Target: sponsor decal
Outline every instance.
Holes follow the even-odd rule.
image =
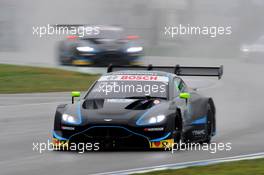
[[[80,60],[75,60],[71,63],[74,65],[87,65],[92,64],[88,61]]]
[[[68,149],[69,144],[68,140],[59,140],[55,138],[52,138],[53,148],[55,149],[64,148]]]
[[[202,130],[194,130],[193,129],[192,134],[195,136],[205,135],[206,134],[204,129]]]
[[[129,72],[129,74],[126,72],[115,72],[115,75],[157,75],[157,73],[153,72],[143,72],[145,73],[139,72]]]
[[[156,81],[158,77],[159,76],[155,76],[143,75],[123,75],[121,78],[121,80],[145,80],[146,81],[151,80]]]
[[[167,82],[169,81],[168,77],[163,76],[149,75],[110,75],[108,76],[103,76],[97,81],[152,81]]]
[[[174,140],[172,139],[166,139],[168,140],[164,140],[155,142],[150,142],[150,148],[165,148],[169,146],[174,144]]]
[[[145,128],[144,131],[163,131],[165,129],[162,127],[158,127],[160,128]]]
[[[64,126],[60,127],[64,130],[75,130],[75,127]]]
[[[112,76],[107,76],[107,78],[105,79],[109,80],[109,81],[118,79],[118,76],[116,75],[110,75]]]

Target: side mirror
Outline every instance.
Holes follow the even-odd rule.
[[[190,93],[184,92],[185,93],[180,93],[179,96],[181,99],[186,99],[186,100],[190,98],[191,97]]]
[[[76,97],[80,97],[80,92],[78,91],[73,91],[71,92],[72,100],[72,105],[74,102],[74,98]]]

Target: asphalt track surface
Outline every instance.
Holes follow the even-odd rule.
[[[88,152],[81,154],[74,152],[64,152],[44,151],[41,155],[38,151],[33,151],[33,142],[47,142],[53,126],[53,118],[56,106],[58,104],[66,102],[70,102],[70,93],[54,93],[22,94],[0,95],[0,163],[0,174],[18,174],[22,175],[35,174],[89,174],[107,172],[160,165],[183,162],[219,158],[262,152],[264,151],[264,135],[263,94],[264,84],[263,77],[264,73],[263,64],[250,63],[237,60],[221,59],[210,60],[210,59],[199,60],[191,59],[176,59],[160,60],[161,59],[146,60],[146,63],[158,63],[162,62],[168,65],[178,63],[186,65],[205,65],[207,66],[224,64],[224,75],[222,80],[202,78],[186,78],[189,80],[194,80],[191,85],[199,87],[201,92],[213,97],[217,108],[217,134],[212,141],[218,143],[232,143],[232,147],[231,151],[219,151],[213,154],[208,151],[179,151],[175,153],[160,151],[138,151]]]

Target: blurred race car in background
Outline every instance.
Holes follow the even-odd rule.
[[[67,36],[67,39],[59,42],[58,51],[58,60],[61,65],[86,66],[96,66],[94,67],[108,66],[109,64],[122,65],[136,65],[140,64],[140,59],[143,55],[143,48],[142,44],[139,39],[139,36],[135,35],[126,35],[124,29],[120,27],[110,26],[99,26],[99,35],[93,35],[85,36],[81,37],[76,35],[71,36]]]
[[[258,58],[263,58],[264,56],[264,35],[263,35],[260,37],[254,42],[250,44],[244,44],[240,47],[241,55],[242,58],[247,58],[251,59]]]

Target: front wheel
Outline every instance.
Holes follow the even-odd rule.
[[[203,143],[210,144],[211,142],[212,137],[215,124],[214,115],[212,108],[210,104],[208,104],[207,107],[207,127],[206,125],[207,131],[207,135],[204,141],[200,142],[203,144]]]
[[[174,138],[174,149],[179,150],[182,142],[183,144],[184,142],[183,129],[183,125],[182,120],[179,113],[176,114],[175,123]]]

